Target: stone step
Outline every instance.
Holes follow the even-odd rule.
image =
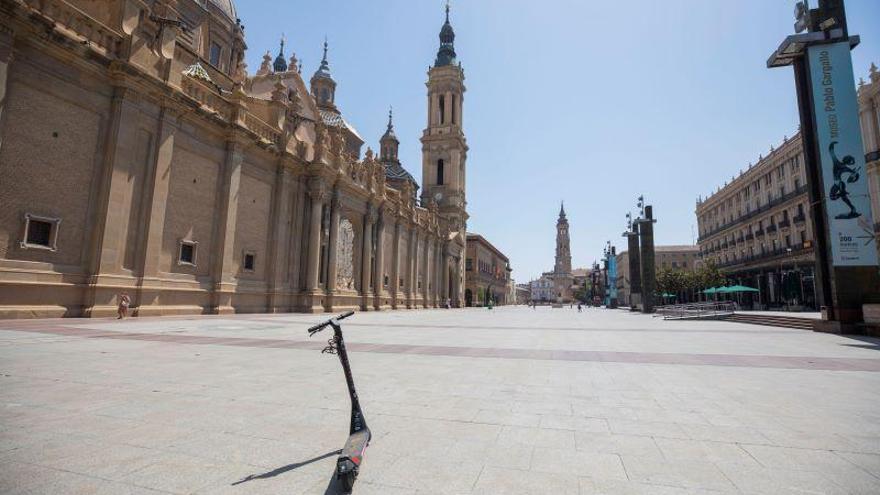
[[[780,316],[736,313],[736,314],[728,316],[726,320],[743,323],[768,326],[809,330],[813,330],[813,324],[815,320],[808,318]]]

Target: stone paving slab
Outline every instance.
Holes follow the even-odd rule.
[[[357,314],[344,326],[358,389],[373,436],[355,494],[503,494],[880,493],[880,341],[726,322],[670,322],[620,311],[502,308],[487,310],[431,310]],[[342,493],[332,477],[336,453],[346,439],[349,404],[337,359],[319,353],[329,335],[309,340],[304,330],[321,315],[236,315],[116,320],[41,320],[0,322],[0,493],[196,493],[201,494]]]

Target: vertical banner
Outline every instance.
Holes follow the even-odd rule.
[[[616,256],[612,255],[609,255],[608,269],[609,289],[609,301],[616,301],[618,298],[618,292],[616,284],[617,278],[617,267]]]
[[[833,266],[876,266],[878,262],[861,134],[856,93],[849,41],[813,46],[808,48],[808,53],[820,167],[823,179],[825,202],[830,235],[832,262]]]

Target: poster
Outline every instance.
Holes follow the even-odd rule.
[[[878,262],[869,194],[868,183],[858,112],[858,108],[849,41],[808,47],[808,54],[820,167],[823,180],[833,266],[876,266]]]

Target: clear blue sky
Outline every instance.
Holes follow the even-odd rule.
[[[658,244],[691,244],[695,202],[796,130],[798,122],[791,69],[765,69],[767,56],[792,29],[794,0],[661,0],[599,1],[563,0],[457,0],[451,6],[457,53],[467,76],[464,124],[470,147],[468,162],[469,231],[481,233],[510,257],[516,280],[522,282],[552,268],[559,201],[564,199],[571,226],[573,265],[586,267],[599,257],[607,240],[623,247],[624,216],[641,193],[654,205]],[[374,149],[385,127],[388,106],[393,104],[402,162],[419,181],[421,174],[420,136],[426,122],[425,73],[435,57],[443,14],[443,0],[325,0],[317,1],[236,0],[239,15],[246,27],[249,71],[253,74],[267,48],[276,53],[281,32],[300,59],[307,80],[318,66],[325,34],[330,40],[330,66],[338,85],[337,104]],[[862,44],[853,52],[856,77],[866,77],[871,60],[880,65],[880,0],[847,0],[851,32],[862,35]]]

